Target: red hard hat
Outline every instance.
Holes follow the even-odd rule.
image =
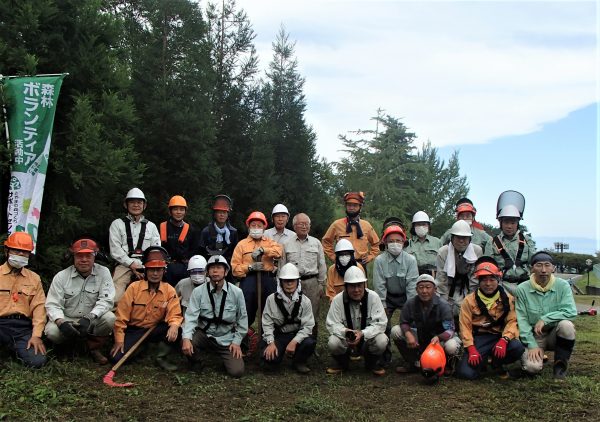
[[[246,221],[246,226],[249,226],[251,221],[256,220],[260,221],[264,223],[265,227],[269,225],[265,216],[262,212],[258,211],[253,211],[248,217]]]
[[[142,260],[145,268],[166,268],[169,260],[169,255],[167,251],[163,247],[159,246],[149,246],[144,252]]]
[[[7,239],[4,244],[7,248],[27,251],[32,252],[34,248],[34,244],[31,235],[25,232],[13,232]]]
[[[397,233],[401,235],[404,241],[406,240],[406,235],[402,228],[400,226],[392,225],[393,226],[388,226],[384,231],[382,237],[382,242],[385,242],[387,236],[393,233]]]
[[[456,207],[456,211],[457,215],[463,212],[470,212],[474,215],[476,214],[476,210],[472,204],[468,203],[461,203]]]
[[[86,238],[82,238],[77,240],[71,245],[70,250],[72,254],[81,253],[96,253],[99,249],[95,241],[91,239]]]
[[[222,194],[220,194],[215,196],[213,204],[212,209],[216,211],[223,211],[230,212],[231,210],[232,201],[230,197],[226,195]]]
[[[478,259],[475,263],[475,267],[474,276],[477,278],[482,277],[480,276],[490,275],[498,277],[502,277],[502,272],[499,268],[495,260],[491,257],[483,256]]]
[[[420,364],[423,375],[427,377],[431,377],[436,375],[439,376],[443,375],[446,364],[446,356],[443,347],[438,343],[430,343],[420,356]]]
[[[363,205],[365,198],[364,192],[347,192],[344,196],[344,202],[347,203],[354,203],[358,204]]]

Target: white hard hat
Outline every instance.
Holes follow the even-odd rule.
[[[472,237],[471,229],[469,225],[466,221],[462,220],[457,220],[452,226],[450,232],[451,235],[464,236]]]
[[[425,222],[430,223],[430,219],[428,215],[423,211],[419,211],[415,213],[412,219],[412,222],[413,224],[419,222]]]
[[[145,195],[144,194],[141,189],[140,189],[136,187],[129,190],[126,195],[125,200],[134,199],[140,199],[144,201],[146,201]]]
[[[271,216],[272,216],[279,213],[283,213],[288,215],[288,216],[290,215],[288,210],[286,206],[282,204],[278,204],[274,206]]]
[[[295,280],[300,279],[300,275],[298,270],[296,266],[292,263],[286,263],[281,269],[278,277],[279,279],[290,280]]]
[[[364,273],[359,267],[355,266],[350,266],[346,271],[344,277],[344,283],[350,284],[354,284],[366,282],[367,278]]]
[[[220,264],[224,265],[225,266],[227,271],[229,271],[230,267],[227,261],[223,256],[219,255],[214,255],[209,258],[209,259],[206,266],[207,271],[211,265]]]
[[[349,240],[345,239],[340,239],[336,244],[334,252],[336,253],[344,251],[350,251],[354,252],[354,248],[352,244]]]
[[[516,206],[512,205],[506,205],[506,206],[502,208],[497,218],[499,219],[505,217],[521,218],[521,215],[519,211]]]
[[[188,262],[188,266],[187,269],[188,271],[197,270],[205,271],[206,270],[207,262],[205,258],[203,256],[199,255],[193,255]]]

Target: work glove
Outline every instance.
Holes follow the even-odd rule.
[[[70,321],[63,321],[59,327],[60,332],[67,338],[72,338],[81,336],[80,335],[80,333],[78,329],[74,327],[73,323]]]
[[[95,320],[95,315],[90,313],[85,315],[81,318],[79,319],[77,323],[80,336],[83,337],[87,336],[91,322],[94,318]]]
[[[477,366],[481,363],[482,359],[482,358],[479,352],[475,346],[476,345],[472,345],[467,347],[468,355],[468,361],[469,365],[474,367]]]
[[[262,262],[253,262],[249,267],[250,271],[263,271],[264,266]]]
[[[500,338],[498,342],[496,344],[494,348],[493,354],[496,359],[503,359],[505,358],[508,344],[507,340],[504,338]]]
[[[256,261],[260,261],[261,257],[264,253],[264,249],[263,247],[259,247],[254,250],[251,255],[253,260]]]

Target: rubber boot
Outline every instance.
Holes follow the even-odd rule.
[[[102,354],[101,350],[108,340],[110,336],[98,336],[88,335],[86,343],[89,351],[90,355],[95,362],[100,365],[104,365],[108,363],[107,357]]]
[[[162,341],[158,343],[157,352],[155,360],[156,364],[166,371],[173,371],[177,370],[177,366],[169,362],[166,358],[172,351],[171,347],[167,344]]]
[[[557,336],[556,341],[554,359],[553,374],[555,379],[563,379],[567,376],[568,363],[574,347],[575,340],[571,340],[561,337]]]
[[[348,369],[349,366],[350,356],[348,352],[341,355],[332,355],[333,362],[326,370],[326,374],[338,374]]]
[[[365,368],[370,371],[377,376],[381,376],[385,375],[385,368],[381,364],[381,356],[368,353],[366,353],[365,358]]]

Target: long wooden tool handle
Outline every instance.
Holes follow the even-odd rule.
[[[136,350],[152,332],[156,326],[152,326],[147,330],[139,340],[135,343],[111,369],[113,371],[117,371],[120,367]]]

